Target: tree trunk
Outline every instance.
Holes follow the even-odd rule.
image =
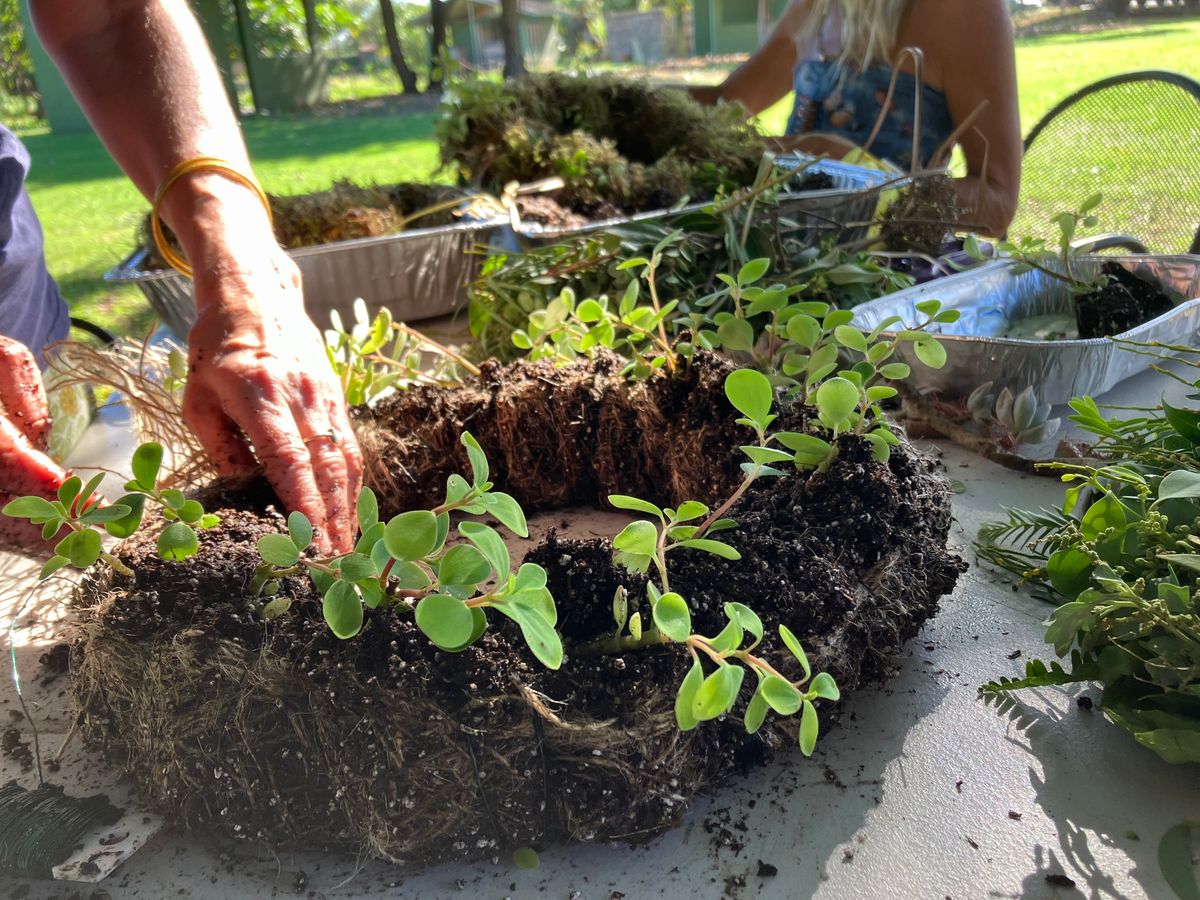
[[[237,25],[239,44],[250,90],[252,107],[255,112],[259,112],[255,66],[253,61],[254,51],[252,40],[252,26],[245,0],[233,0]]]
[[[431,44],[429,85],[431,90],[440,90],[443,81],[442,72],[442,54],[446,44],[446,3],[442,0],[431,0]]]
[[[310,54],[317,55],[319,39],[316,11],[316,0],[303,0],[303,5],[306,37],[310,48]]]
[[[505,57],[503,74],[506,79],[511,79],[523,76],[526,71],[524,63],[520,37],[520,15],[519,0],[501,0],[501,27]]]
[[[395,69],[401,81],[403,92],[407,94],[418,92],[416,73],[410,68],[406,62],[398,34],[392,0],[380,0],[381,15],[391,58]]]

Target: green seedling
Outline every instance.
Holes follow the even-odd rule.
[[[650,258],[636,257],[625,260],[617,266],[618,271],[640,270],[640,275],[629,282],[614,311],[607,297],[577,301],[573,290],[567,287],[543,309],[532,312],[526,328],[512,333],[513,344],[528,353],[530,359],[551,359],[561,363],[581,357],[593,358],[601,348],[620,353],[631,358],[621,373],[642,380],[661,368],[672,372],[679,366],[678,358],[691,356],[692,345],[668,338],[667,324],[678,305],[677,299],[661,304],[656,284],[656,274],[663,261],[663,254],[681,238],[681,232],[671,232],[656,245]],[[650,305],[639,305],[643,282],[647,289]]]
[[[549,668],[559,668],[563,658],[562,643],[556,631],[557,612],[543,567],[527,563],[513,570],[509,552],[500,534],[491,527],[469,519],[459,522],[457,531],[468,542],[447,547],[452,515],[491,515],[519,537],[529,535],[522,507],[510,495],[493,489],[487,457],[472,434],[461,435],[472,467],[472,481],[456,474],[448,477],[445,501],[434,509],[405,511],[385,522],[379,521],[377,500],[370,488],[361,491],[356,508],[360,536],[352,553],[317,558],[308,553],[312,540],[312,525],[297,511],[289,516],[287,533],[260,537],[257,548],[263,560],[250,586],[254,595],[271,596],[283,578],[306,572],[322,596],[324,618],[336,636],[345,640],[356,636],[364,625],[364,609],[386,606],[413,613],[417,627],[438,647],[449,652],[461,652],[478,640],[488,627],[486,610],[493,610],[515,621],[534,656]],[[264,604],[261,615],[268,620],[286,612],[291,601],[281,596]]]
[[[480,370],[459,354],[404,324],[394,322],[388,309],[382,308],[372,320],[365,304],[361,299],[354,302],[355,324],[347,331],[337,310],[331,313],[332,328],[325,333],[326,351],[330,362],[341,383],[348,404],[354,406],[370,403],[389,392],[419,385],[446,387],[462,386],[464,372],[476,376]]]
[[[156,443],[146,443],[137,448],[131,460],[132,479],[125,484],[126,494],[113,504],[101,505],[93,496],[104,475],[98,474],[84,484],[78,476],[71,476],[59,487],[56,501],[34,496],[19,497],[9,502],[1,511],[7,516],[24,519],[43,527],[43,536],[47,541],[65,528],[70,532],[56,544],[54,553],[41,570],[38,580],[44,580],[66,566],[84,570],[101,559],[122,576],[131,577],[134,573],[114,555],[104,550],[99,527],[115,538],[125,539],[133,535],[141,526],[147,500],[157,504],[167,523],[159,533],[156,545],[160,558],[180,561],[194,554],[198,547],[197,528],[208,528],[217,524],[217,517],[207,513],[198,501],[188,498],[179,490],[160,487],[159,479],[164,448]]]
[[[610,494],[609,503],[618,508],[646,514],[653,518],[631,522],[613,540],[616,561],[635,572],[654,570],[654,578],[646,584],[652,622],[642,623],[639,612],[629,616],[628,598],[621,589],[614,598],[615,633],[580,652],[615,652],[673,642],[685,645],[693,664],[680,686],[675,705],[677,724],[685,731],[730,712],[738,700],[747,669],[758,679],[746,708],[744,723],[751,734],[761,727],[769,708],[786,717],[800,713],[799,742],[804,755],[811,755],[820,729],[815,700],[838,700],[840,693],[832,677],[822,672],[813,677],[807,657],[793,633],[781,624],[778,635],[801,668],[802,678],[791,681],[755,652],[765,634],[761,618],[744,603],[728,603],[723,606],[728,622],[718,635],[710,637],[693,632],[689,602],[670,587],[668,560],[671,552],[684,549],[709,553],[734,562],[742,557],[735,547],[709,535],[737,527],[735,521],[724,516],[758,477],[785,475],[779,464],[795,463],[795,453],[769,446],[768,428],[776,418],[771,412],[774,393],[766,376],[752,370],[738,370],[728,375],[724,389],[732,404],[744,415],[737,421],[754,429],[759,443],[741,448],[750,461],[742,464],[746,477],[731,496],[714,511],[698,501],[687,501],[674,508],[662,508],[641,498]]]

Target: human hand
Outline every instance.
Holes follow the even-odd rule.
[[[272,243],[256,252],[241,252],[236,268],[196,268],[195,283],[199,314],[189,336],[189,372],[183,406],[184,419],[211,456],[220,474],[233,474],[254,467],[256,455],[284,506],[305,513],[317,530],[316,543],[321,553],[350,551],[356,536],[355,503],[361,484],[362,458],[349,420],[341,387],[328,361],[320,335],[304,311],[300,275],[293,262]]]
[[[37,496],[54,501],[59,486],[68,477],[66,472],[45,454],[51,423],[40,373],[32,353],[20,342],[0,336],[0,507],[20,496]],[[0,521],[0,549],[35,556],[41,554],[50,544],[42,538],[42,528],[25,521],[1,516]]]

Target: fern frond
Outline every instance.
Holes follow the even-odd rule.
[[[1042,540],[1056,533],[1074,520],[1057,510],[1044,509],[1034,511],[1003,507],[1001,508],[1009,517],[1008,522],[989,522],[981,526],[977,538],[977,546],[1026,545]]]
[[[1048,666],[1040,660],[1031,660],[1026,665],[1024,677],[1015,679],[1002,677],[979,687],[980,694],[996,694],[1037,687],[1056,686],[1093,680],[1098,676],[1094,665],[1085,663],[1078,650],[1071,653],[1071,670],[1067,671],[1060,663],[1054,661]]]

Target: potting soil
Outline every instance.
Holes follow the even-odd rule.
[[[1106,283],[1096,290],[1076,298],[1076,312],[1080,338],[1097,338],[1118,335],[1170,311],[1176,305],[1156,280],[1143,278],[1131,272],[1116,262],[1110,261],[1103,264],[1100,274],[1107,276]]]

